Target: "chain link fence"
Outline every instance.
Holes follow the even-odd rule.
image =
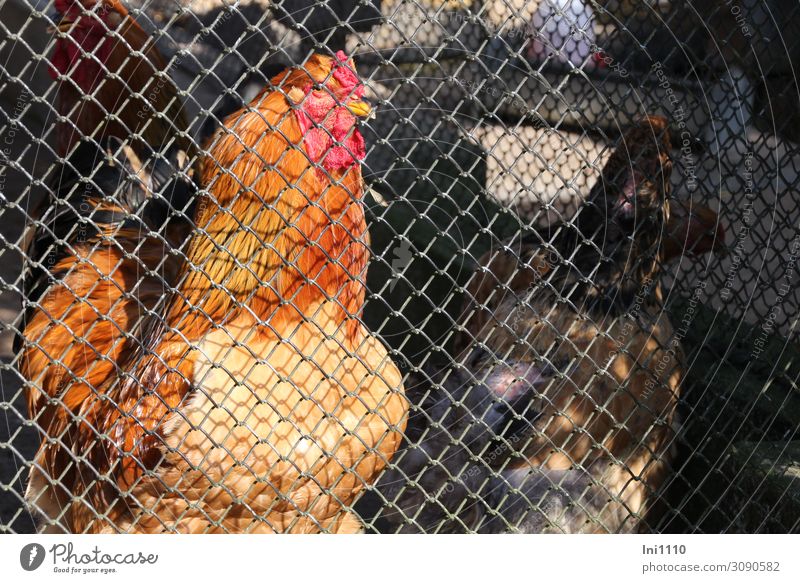
[[[12,533],[53,532],[797,532],[800,528],[798,421],[800,417],[797,262],[800,246],[798,87],[794,68],[800,49],[800,6],[789,0],[603,0],[301,0],[234,2],[218,0],[4,0],[0,2],[0,221],[3,421],[0,425],[0,531]]]

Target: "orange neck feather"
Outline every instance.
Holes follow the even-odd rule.
[[[360,201],[362,190],[360,168],[355,165],[333,182],[309,161],[300,146],[302,137],[294,115],[281,92],[266,93],[256,111],[235,113],[225,122],[230,131],[220,133],[210,148],[200,177],[209,194],[200,200],[195,219],[198,229],[189,245],[187,268],[167,317],[168,325],[198,338],[214,324],[221,324],[235,317],[240,310],[246,310],[277,331],[283,323],[313,317],[317,304],[328,299],[339,304],[341,318],[352,322],[347,325],[351,336],[356,333],[365,293],[362,282],[368,257],[365,220]]]

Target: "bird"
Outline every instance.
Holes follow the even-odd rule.
[[[535,399],[535,391],[544,387],[551,378],[549,373],[525,363],[499,362],[481,349],[476,349],[464,363],[457,366],[428,365],[409,372],[404,382],[407,399],[412,404],[402,446],[387,470],[359,501],[355,509],[367,526],[367,532],[396,533],[444,533],[491,532],[499,527],[492,516],[494,497],[506,490],[506,484],[497,472],[515,455],[514,445],[526,436],[538,415]]]
[[[57,7],[63,16],[51,58],[52,72],[60,81],[56,86],[56,104],[64,118],[55,128],[58,160],[42,179],[48,194],[31,213],[34,221],[26,228],[23,315],[14,345],[20,371],[25,381],[29,416],[42,428],[42,443],[34,459],[27,491],[29,504],[40,518],[42,531],[64,532],[63,513],[73,494],[58,481],[73,479],[77,470],[74,462],[79,411],[106,379],[118,373],[117,364],[133,349],[143,332],[144,316],[161,302],[178,275],[181,246],[190,232],[196,188],[190,142],[184,137],[181,101],[174,86],[164,77],[153,88],[155,70],[165,70],[158,50],[118,2],[80,3],[57,0]]]
[[[157,307],[177,276],[180,260],[168,251],[177,248],[190,229],[189,219],[179,209],[189,208],[197,186],[190,179],[191,168],[180,166],[185,159],[175,149],[146,165],[130,145],[112,137],[80,142],[68,157],[57,164],[48,182],[52,194],[44,201],[32,226],[23,281],[25,308],[20,332],[15,341],[19,369],[25,381],[29,417],[42,429],[42,441],[31,468],[27,493],[29,506],[44,517],[43,532],[65,532],[60,518],[73,493],[61,481],[74,478],[74,456],[81,454],[75,438],[80,423],[77,416],[87,400],[99,398],[97,390],[107,378],[117,374],[117,364],[138,344],[146,314]]]
[[[578,467],[568,470],[544,470],[537,468],[517,467],[515,460],[521,457],[517,448],[530,438],[540,411],[537,392],[556,380],[557,371],[521,363],[504,362],[477,348],[465,362],[442,367],[430,365],[409,373],[405,380],[406,394],[412,404],[403,444],[387,470],[356,504],[355,509],[365,523],[367,532],[389,534],[534,533],[568,533],[588,509],[601,510],[607,500],[605,492],[589,472]]]
[[[379,532],[578,533],[642,531],[657,510],[659,491],[670,471],[677,420],[676,409],[684,367],[682,348],[663,306],[659,278],[666,254],[689,246],[697,251],[713,250],[718,233],[710,214],[683,213],[670,225],[670,132],[665,118],[648,115],[626,130],[577,216],[543,230],[518,234],[482,256],[467,289],[452,360],[408,375],[405,388],[412,406],[404,443],[387,470],[358,505],[369,528]]]
[[[53,27],[56,38],[49,68],[50,75],[58,82],[56,109],[60,117],[57,125],[57,153],[67,155],[80,139],[114,137],[128,141],[135,139],[156,152],[175,146],[190,154],[194,154],[194,142],[186,132],[188,127],[182,98],[169,73],[171,67],[158,50],[155,40],[135,20],[119,0],[55,0],[55,7],[61,17]]]
[[[487,252],[467,289],[466,319],[461,336],[462,346],[475,343],[505,359],[548,364],[566,375],[567,382],[554,383],[541,392],[541,415],[529,442],[521,449],[526,460],[515,471],[569,471],[578,468],[591,476],[591,500],[598,500],[597,486],[602,487],[601,505],[590,505],[562,530],[569,532],[634,532],[644,526],[647,512],[657,502],[659,491],[669,473],[677,422],[676,411],[685,364],[680,339],[663,307],[663,294],[659,282],[670,213],[671,138],[666,118],[647,115],[625,131],[583,206],[573,219],[551,227],[547,233],[522,234],[497,253]]]
[[[340,51],[333,56],[314,54],[303,64],[280,73],[247,107],[228,116],[210,142],[200,167],[194,225],[174,286],[159,309],[148,315],[134,350],[112,361],[106,379],[97,379],[77,407],[67,466],[54,459],[40,465],[69,495],[58,516],[68,532],[358,532],[363,528],[351,506],[393,456],[406,422],[407,408],[401,375],[380,340],[366,329],[360,319],[365,297],[364,280],[369,251],[362,199],[364,189],[360,165],[366,150],[356,119],[371,115],[353,61]],[[44,480],[30,481],[28,500],[40,499]],[[71,391],[75,382],[70,376],[63,391]]]

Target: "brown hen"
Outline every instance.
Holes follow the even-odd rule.
[[[550,517],[553,530],[573,532],[629,532],[641,529],[646,512],[653,506],[670,469],[676,421],[676,409],[684,365],[680,340],[663,308],[659,278],[666,251],[675,255],[675,236],[705,251],[707,220],[690,223],[692,215],[684,215],[680,224],[670,225],[669,182],[671,168],[669,132],[664,118],[648,117],[629,129],[605,166],[600,180],[575,218],[543,232],[522,235],[505,244],[500,251],[486,254],[468,288],[463,330],[457,342],[458,349],[477,348],[513,368],[551,371],[553,378],[546,388],[537,387],[532,407],[540,413],[527,442],[518,448],[527,461],[504,472],[517,497],[527,492],[532,499],[549,490],[542,486],[542,474],[558,477],[571,500],[561,515]],[[527,531],[525,513],[517,512],[508,528]],[[538,499],[525,501],[534,509]]]

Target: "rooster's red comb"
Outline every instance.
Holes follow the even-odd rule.
[[[336,53],[335,58],[338,63],[334,66],[333,77],[342,88],[342,89],[353,97],[359,99],[364,96],[365,88],[356,74],[354,70],[354,66],[353,61],[341,50]]]

